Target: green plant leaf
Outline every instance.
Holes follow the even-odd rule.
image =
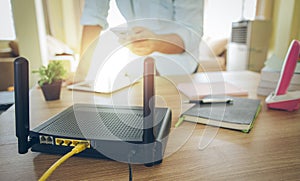
[[[66,71],[61,61],[50,61],[46,68],[46,66],[42,66],[37,70],[33,70],[32,73],[34,73],[38,74],[40,78],[38,82],[39,85],[41,86],[45,84],[50,84],[54,82],[59,80],[63,80],[65,78],[66,72]]]

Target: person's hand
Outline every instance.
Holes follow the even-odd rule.
[[[132,52],[137,55],[144,56],[148,55],[154,52],[156,47],[157,39],[157,35],[148,29],[143,27],[134,27],[128,36],[124,39],[120,39],[120,42],[124,45]]]

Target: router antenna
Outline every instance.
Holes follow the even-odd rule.
[[[18,138],[18,151],[21,155],[28,152],[29,144],[28,140],[29,132],[29,100],[28,67],[28,62],[25,58],[19,57],[21,58],[17,58],[14,62],[14,79],[15,101],[15,115],[16,131],[16,135]]]
[[[146,161],[145,165],[148,166],[153,166],[154,164],[153,160],[154,158],[154,146],[153,144],[155,141],[153,130],[154,120],[153,122],[154,116],[155,103],[154,94],[155,96],[154,89],[154,80],[155,66],[155,62],[153,58],[149,57],[147,57],[144,61],[144,74],[143,81],[144,79],[143,92],[144,96],[143,103],[144,101],[143,110],[144,117],[143,124],[143,140],[145,147],[145,161]]]
[[[154,59],[150,57],[147,57],[144,61],[144,87],[144,100],[143,98],[144,104],[143,108],[144,112],[144,124],[143,122],[144,129],[143,140],[145,144],[149,143],[153,143],[155,140],[153,132],[153,121],[154,115],[153,113],[155,105],[154,94],[154,76],[155,66]]]

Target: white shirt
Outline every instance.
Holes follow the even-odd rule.
[[[179,35],[183,40],[185,48],[185,52],[181,54],[164,54],[156,52],[150,55],[155,58],[158,71],[163,75],[185,74],[189,74],[194,72],[198,64],[199,43],[203,34],[203,0],[116,0],[117,5],[121,13],[130,25],[135,26],[143,26],[158,34],[165,34],[174,33]],[[81,20],[81,25],[99,25],[105,30],[108,26],[107,18],[109,7],[109,0],[86,0],[83,13]]]

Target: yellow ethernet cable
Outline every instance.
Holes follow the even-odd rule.
[[[57,168],[59,166],[69,158],[74,155],[79,153],[85,150],[88,146],[88,144],[86,143],[78,143],[70,152],[66,154],[54,163],[42,176],[39,180],[40,181],[45,181]]]

